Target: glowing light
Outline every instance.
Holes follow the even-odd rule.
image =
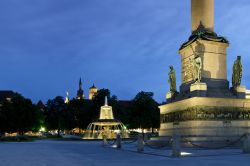
[[[69,102],[69,92],[67,91],[66,93],[65,104],[68,104]]]
[[[181,152],[181,156],[189,156],[193,154],[191,153],[185,152]]]
[[[41,132],[45,132],[46,131],[45,127],[41,127],[39,131]]]

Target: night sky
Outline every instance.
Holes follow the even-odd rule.
[[[112,94],[117,95],[119,99],[127,100],[131,99],[141,90],[154,92],[154,98],[159,102],[164,101],[166,92],[170,89],[167,83],[168,66],[173,64],[177,72],[178,85],[180,85],[180,57],[177,52],[181,44],[187,40],[191,33],[190,0],[89,0],[0,0],[0,7],[0,89],[17,91],[36,102],[40,99],[45,101],[58,95],[65,96],[65,92],[69,91],[71,98],[76,96],[79,78],[82,77],[84,90],[86,96],[89,87],[94,83],[99,88],[109,88]],[[250,0],[215,0],[215,33],[224,36],[231,42],[228,51],[228,80],[231,80],[231,70],[233,62],[237,55],[241,55],[243,63],[243,84],[250,88],[250,16]]]

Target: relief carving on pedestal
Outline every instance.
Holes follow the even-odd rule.
[[[161,123],[170,123],[178,121],[182,121],[199,120],[250,120],[250,109],[246,110],[238,108],[228,108],[216,108],[218,109],[211,107],[212,108],[193,107],[195,108],[190,108],[186,110],[173,112],[172,113],[162,114],[161,115]]]

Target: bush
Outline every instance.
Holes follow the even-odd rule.
[[[5,142],[22,142],[30,141],[34,140],[32,139],[27,136],[4,136],[0,138],[0,141]]]

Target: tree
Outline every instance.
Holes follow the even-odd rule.
[[[1,126],[1,132],[8,132],[12,133],[13,132],[17,132],[22,135],[26,132],[29,131],[38,131],[40,128],[43,122],[43,117],[42,112],[35,106],[37,105],[32,104],[31,100],[25,98],[19,94],[16,93],[12,98],[11,101],[5,100],[2,104],[0,116]]]
[[[66,109],[66,104],[64,102],[63,97],[59,96],[57,96],[52,100],[48,100],[47,105],[47,110],[45,112],[46,117],[45,120],[45,124],[47,129],[50,130],[57,130],[58,136],[60,135],[60,130],[63,129],[64,125],[64,121],[65,119],[63,117],[63,111],[67,110]]]
[[[73,113],[75,121],[75,127],[80,128],[78,129],[83,129],[87,128],[87,125],[92,122],[93,112],[91,111],[92,103],[91,101],[83,99],[79,100],[78,99],[74,99],[70,101],[68,105],[68,110],[72,113]]]
[[[76,127],[76,121],[74,113],[72,112],[71,111],[68,107],[67,105],[66,108],[67,109],[62,110],[62,111],[59,116],[59,125],[60,123],[59,128],[62,130],[71,130]]]
[[[131,127],[134,128],[143,128],[141,129],[150,128],[159,128],[160,122],[160,114],[158,106],[158,104],[153,98],[153,93],[151,92],[145,92],[141,91],[143,92],[139,92],[132,101],[132,111],[130,119],[131,121]]]
[[[132,101],[116,101],[119,103],[115,103],[114,116],[122,122],[127,128],[131,128],[132,125],[133,127],[133,125],[130,119],[131,119],[132,115],[132,110],[133,112],[132,105]]]

